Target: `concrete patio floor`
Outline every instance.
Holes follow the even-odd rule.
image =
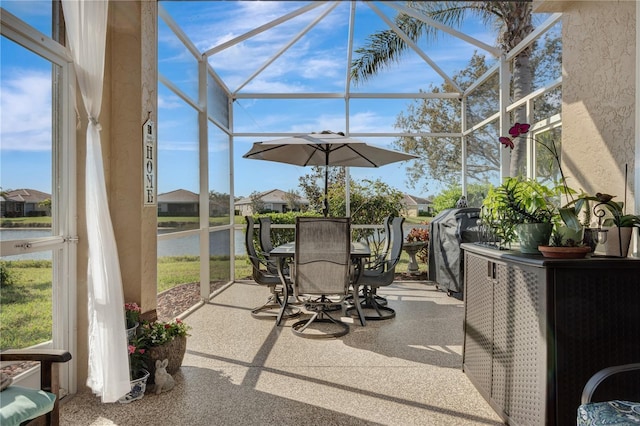
[[[503,423],[462,372],[463,303],[437,290],[432,283],[411,281],[397,282],[379,291],[397,312],[395,319],[383,321],[369,321],[364,328],[349,318],[352,325],[348,335],[336,339],[322,340],[302,339],[291,332],[292,318],[277,328],[274,321],[254,319],[250,314],[251,308],[263,304],[268,294],[268,289],[249,281],[235,283],[184,319],[192,328],[183,365],[174,376],[177,383],[173,390],[157,395],[148,390],[143,399],[127,404],[104,404],[85,389],[61,405],[61,425],[408,425],[497,425]]]

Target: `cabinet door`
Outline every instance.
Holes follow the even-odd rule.
[[[496,263],[496,278],[494,286],[494,297],[493,369],[491,397],[497,405],[503,407],[505,413],[514,424],[536,425],[545,423],[545,381],[546,355],[544,339],[546,323],[543,319],[544,309],[544,270],[539,268]]]
[[[557,362],[555,371],[557,411],[557,425],[567,424],[572,420],[581,401],[582,389],[590,377],[603,368],[640,361],[640,261],[637,267],[622,266],[613,261],[602,267],[580,268],[558,268],[554,271],[555,285],[555,322],[552,326],[556,340],[554,348]],[[639,374],[627,374],[614,376],[598,387],[594,401],[621,399],[640,401]]]
[[[465,372],[488,399],[491,391],[493,322],[492,314],[493,292],[493,283],[490,276],[492,272],[490,269],[493,262],[479,256],[465,252],[465,298],[465,308],[464,367]]]

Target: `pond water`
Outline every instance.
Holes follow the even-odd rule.
[[[158,256],[161,257],[167,256],[194,255],[199,255],[199,238],[196,234],[188,236],[169,240],[160,240],[158,243]],[[50,236],[52,232],[48,229],[2,229],[0,232],[0,241],[15,240],[32,239]],[[210,234],[210,251],[212,255],[219,255],[227,253],[225,248],[229,245],[227,232],[214,232]],[[9,260],[51,260],[51,251],[43,251],[13,256]],[[234,230],[235,252],[236,255],[242,255],[246,254],[244,242],[244,234],[243,230]]]
[[[158,243],[158,257],[168,256],[195,255],[199,255],[199,239],[198,235],[192,235],[169,240],[160,240]],[[32,239],[50,236],[51,232],[48,228],[44,229],[0,229],[0,241],[13,240]],[[226,254],[226,248],[229,244],[227,231],[210,232],[210,253],[213,255],[219,255]],[[9,260],[51,260],[51,255],[50,251],[37,252],[21,255],[11,256]],[[243,229],[234,230],[235,255],[245,255],[244,233]],[[404,232],[405,236],[414,227],[427,227],[424,225],[404,225]],[[165,234],[170,231],[164,230],[159,230],[159,234]]]

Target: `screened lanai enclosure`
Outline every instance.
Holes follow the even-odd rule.
[[[479,206],[489,187],[512,173],[510,150],[501,149],[498,140],[516,120],[533,124],[531,132],[538,138],[560,138],[561,80],[560,14],[533,14],[534,30],[508,53],[496,46],[498,33],[472,15],[454,28],[427,17],[418,9],[409,8],[405,2],[264,2],[258,5],[248,2],[197,2],[197,11],[182,2],[159,2],[158,43],[159,64],[158,111],[158,193],[182,189],[199,194],[200,227],[189,230],[178,229],[159,235],[161,243],[178,245],[199,235],[200,257],[229,252],[231,268],[201,266],[201,283],[232,278],[234,253],[241,251],[233,237],[233,203],[220,209],[220,200],[232,200],[268,182],[271,188],[291,189],[308,169],[241,158],[253,142],[328,130],[345,134],[379,146],[409,152],[421,157],[393,170],[418,191],[434,195],[450,185],[459,185],[473,206]],[[407,47],[397,58],[370,76],[358,75],[353,64],[370,61],[362,52],[375,33],[397,38]],[[558,171],[545,152],[537,152],[535,144],[528,144],[516,173],[555,181]],[[424,23],[426,36],[413,41],[396,18],[402,13]],[[531,65],[530,82],[527,87],[513,80],[518,55],[526,55]],[[346,173],[352,179],[376,179],[378,170],[350,169]],[[416,117],[420,109],[443,110],[446,122]],[[187,188],[175,188],[175,181],[184,182],[187,176]],[[202,296],[207,297],[209,289],[203,286]],[[345,185],[347,201],[349,197],[349,185]]]
[[[235,255],[244,253],[240,226],[234,223],[234,200],[263,189],[296,190],[309,168],[241,159],[253,142],[323,131],[340,132],[374,145],[415,154],[419,159],[377,169],[347,168],[345,183],[382,179],[392,186],[406,184],[418,193],[435,195],[450,185],[460,186],[472,204],[478,205],[487,187],[510,174],[511,152],[501,148],[498,139],[517,120],[533,123],[533,134],[559,136],[561,127],[560,14],[533,14],[531,33],[507,53],[497,47],[498,31],[472,15],[453,28],[428,17],[404,2],[319,1],[301,2],[199,2],[161,1],[157,3],[141,2],[137,10],[145,20],[153,16],[144,52],[113,52],[113,58],[141,57],[157,48],[156,68],[144,68],[145,84],[158,89],[139,97],[150,96],[141,121],[129,122],[138,112],[126,111],[112,132],[101,130],[113,156],[104,159],[115,179],[124,178],[110,189],[110,208],[124,269],[133,268],[136,276],[125,272],[123,285],[136,287],[135,295],[155,307],[155,294],[185,281],[200,286],[200,299],[209,298],[212,286],[235,281]],[[50,216],[51,226],[29,231],[28,236],[3,228],[2,261],[43,260],[51,263],[42,278],[54,288],[47,297],[47,321],[55,325],[29,344],[75,341],[76,281],[85,277],[84,240],[79,236],[78,209],[82,210],[85,183],[79,184],[85,144],[75,142],[84,117],[72,89],[77,77],[69,47],[65,43],[60,3],[43,1],[39,8],[24,8],[24,2],[4,2],[2,6],[3,104],[2,189],[30,189],[7,194]],[[111,145],[141,134],[140,125],[157,137],[157,164],[142,175],[155,196],[138,204],[139,190],[128,175],[140,165],[125,162],[133,157],[127,144],[121,153]],[[367,71],[366,48],[378,42],[377,33],[407,46],[398,56],[370,76],[356,72],[358,62]],[[554,180],[558,171],[548,165],[548,156],[529,144],[519,172]],[[132,86],[114,86],[112,117],[125,110],[125,97],[140,85],[132,70],[112,79]],[[529,92],[514,91],[515,57],[528,56],[532,69]],[[397,17],[403,13],[422,25],[426,36],[411,38]],[[178,277],[166,258],[183,259]],[[110,5],[111,19],[119,22],[120,3]],[[432,120],[419,115],[422,110],[442,112]],[[348,201],[351,187],[345,184],[345,196]],[[111,64],[109,77],[119,69]],[[10,203],[2,200],[3,214]],[[153,259],[136,262],[143,255]],[[42,108],[32,107],[34,98]]]

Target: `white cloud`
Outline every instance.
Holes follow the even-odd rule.
[[[4,70],[1,82],[1,91],[0,108],[2,112],[0,130],[1,149],[8,151],[52,151],[51,118],[51,74],[47,72],[25,69],[13,69],[11,70]]]
[[[163,94],[158,94],[158,109],[172,109],[181,108],[185,106],[184,102],[176,96],[171,94],[166,96],[161,95]]]

